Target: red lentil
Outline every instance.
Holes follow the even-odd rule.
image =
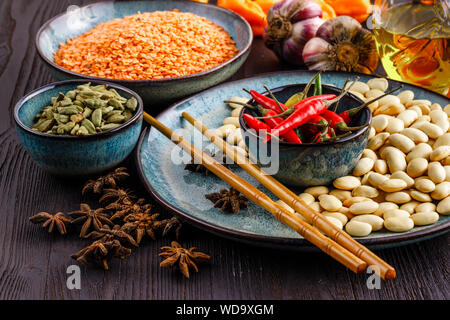
[[[66,44],[61,44],[54,56],[55,63],[68,70],[86,75],[114,79],[137,80],[158,79],[183,76],[207,70],[216,66],[228,60],[237,54],[238,50],[230,36],[224,29],[205,18],[191,13],[175,11],[161,11],[141,13],[98,24],[87,32],[79,36],[68,40]]]

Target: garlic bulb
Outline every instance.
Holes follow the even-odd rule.
[[[376,69],[379,59],[373,34],[369,31],[363,28],[358,21],[348,16],[340,16],[323,23],[316,32],[316,37],[312,38],[305,44],[302,55],[304,61],[310,70],[324,70],[351,71],[371,74]]]

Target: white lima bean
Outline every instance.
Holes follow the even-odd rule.
[[[410,213],[407,211],[399,209],[391,209],[393,210],[388,210],[384,212],[383,217],[385,219],[387,219],[393,217],[410,217]]]
[[[356,196],[358,197],[352,197],[343,201],[343,205],[346,207],[349,207],[355,203],[357,203],[367,201],[373,201],[372,199],[364,197]]]
[[[407,188],[407,183],[402,179],[390,179],[386,180],[382,183],[379,186],[380,189],[386,192],[397,192]]]
[[[378,209],[372,214],[382,217],[384,217],[383,216],[385,212],[390,210],[399,209],[399,207],[397,204],[390,202],[383,202],[379,203]]]
[[[421,179],[417,179],[415,182],[415,188],[420,191],[425,193],[429,193],[434,191],[436,187],[435,183],[429,179],[425,178]]]
[[[410,90],[405,90],[401,92],[400,92],[397,96],[402,104],[406,104],[408,102],[412,101],[414,98],[414,92]]]
[[[409,127],[412,123],[418,119],[418,115],[416,111],[415,110],[407,109],[399,114],[397,117],[397,119],[399,119],[403,121],[404,125],[404,127]]]
[[[372,159],[368,158],[361,158],[357,163],[353,171],[353,175],[357,176],[361,176],[364,175],[370,171],[371,171],[374,165],[374,161]]]
[[[384,94],[384,92],[378,89],[372,89],[370,90],[364,94],[368,100],[369,99],[372,100],[374,98],[376,98]]]
[[[361,181],[356,177],[352,176],[343,176],[334,180],[333,184],[335,188],[343,190],[352,190],[357,187],[361,185]]]
[[[322,211],[322,207],[321,209],[319,202],[314,202],[308,205],[314,210],[318,212],[321,212]]]
[[[240,128],[238,128],[236,129],[230,133],[229,134],[226,139],[227,143],[234,145],[236,145],[241,141],[243,140],[242,134]]]
[[[344,226],[348,221],[348,219],[346,215],[342,213],[338,212],[322,212],[323,215],[327,217],[332,217],[339,220],[342,224]]]
[[[423,115],[422,113],[422,109],[418,106],[414,105],[415,106],[408,107],[408,110],[412,110],[416,112],[418,116],[419,117]]]
[[[339,199],[332,195],[327,194],[323,194],[318,197],[320,205],[324,210],[329,211],[337,211],[342,207],[342,203]]]
[[[389,121],[389,123],[385,130],[385,131],[390,133],[391,134],[398,133],[402,131],[405,128],[404,123],[403,121],[397,118],[391,118]]]
[[[376,135],[376,132],[374,128],[372,127],[371,126],[369,132],[369,136],[368,138],[370,139]]]
[[[440,214],[445,215],[449,215],[450,213],[450,197],[447,197],[439,202],[437,206],[436,211]]]
[[[343,225],[344,226],[342,222],[338,219],[334,217],[330,216],[325,216],[326,219],[335,226],[340,229],[343,229]]]
[[[437,103],[433,103],[430,107],[430,108],[433,112],[433,110],[438,110],[444,112],[442,111],[442,107],[441,105]]]
[[[221,137],[224,138],[230,133],[237,128],[232,124],[228,124],[220,127],[215,130],[215,133]]]
[[[446,165],[445,164],[444,169],[446,173],[446,179],[445,179],[446,181],[450,181],[450,165]]]
[[[411,201],[411,197],[407,192],[399,191],[400,192],[395,192],[386,194],[385,199],[387,201],[388,201],[399,204],[403,204],[408,202]]]
[[[376,154],[373,150],[369,149],[364,149],[362,153],[361,158],[369,158],[373,160],[375,162],[378,158]]]
[[[231,116],[234,117],[239,117],[240,113],[243,108],[242,106],[238,108],[236,108],[231,112]]]
[[[419,212],[436,211],[436,205],[433,203],[421,203],[417,205],[414,210],[415,210],[416,213]]]
[[[419,212],[412,215],[411,214],[411,218],[416,226],[421,226],[433,224],[439,220],[439,216],[438,213],[431,211],[427,211],[423,212]]]
[[[356,197],[360,197],[375,198],[379,196],[379,191],[375,188],[371,186],[365,185],[363,185],[353,189],[352,194],[352,196]]]
[[[435,189],[434,190],[431,194],[431,197],[435,200],[441,200],[449,196],[450,194],[450,182],[446,181],[445,181],[436,185]]]
[[[377,131],[375,132],[380,132],[384,131],[387,127],[389,123],[389,119],[392,117],[385,115],[378,115],[372,118],[371,126]]]
[[[351,191],[344,190],[334,189],[329,194],[334,196],[343,202],[344,201],[348,199],[352,198],[352,196]]]
[[[379,173],[375,172],[370,172],[368,179],[368,181],[373,187],[378,188],[379,188],[380,185],[387,180],[389,180],[389,178]]]
[[[350,213],[355,214],[353,215],[368,214],[375,212],[378,209],[379,205],[377,202],[371,201],[363,201],[361,202],[355,203],[350,206]]]
[[[234,96],[230,98],[229,97],[228,101],[233,101],[227,104],[233,109],[242,107],[242,105],[241,104],[231,103],[233,102],[244,103],[248,103],[250,99],[241,97]]]
[[[391,217],[384,220],[384,227],[388,230],[394,232],[405,232],[411,230],[414,226],[414,221],[408,217]]]
[[[235,126],[236,128],[240,128],[239,118],[237,117],[228,117],[224,119],[223,122],[224,125],[231,124]]]
[[[376,115],[383,114],[390,115],[394,116],[399,114],[405,110],[405,106],[400,103],[396,103],[394,104],[386,104],[382,105],[375,110],[373,114]]]
[[[297,196],[307,204],[309,205],[310,204],[314,202],[315,202],[315,200],[314,196],[308,193],[302,193]]]
[[[373,78],[369,80],[368,80],[367,84],[370,89],[376,89],[381,91],[382,92],[386,91],[388,87],[388,82],[386,79],[382,78]]]
[[[446,169],[442,166],[440,162],[430,162],[428,166],[428,170],[427,172],[428,176],[434,183],[438,183],[442,182],[447,179],[446,178],[447,174]]]
[[[429,144],[425,143],[419,143],[407,154],[406,159],[408,162],[416,158],[423,158],[428,159],[430,155],[433,150],[431,146]]]
[[[414,200],[406,203],[402,205],[401,205],[399,209],[402,210],[409,212],[407,213],[413,214],[417,206],[421,204],[420,202]]]
[[[415,143],[411,139],[404,135],[399,133],[394,133],[390,135],[388,140],[392,145],[393,146],[397,148],[403,152],[406,153],[410,152],[415,146]]]
[[[413,179],[407,175],[404,171],[395,171],[390,177],[390,179],[400,179],[406,182],[406,188],[409,188],[413,186],[415,182],[414,179]]]
[[[438,125],[428,122],[424,122],[426,121],[422,122],[417,126],[417,129],[421,130],[427,134],[429,138],[434,139],[435,139],[443,135],[444,133],[442,129]]]
[[[388,171],[388,167],[386,161],[382,159],[377,159],[374,164],[374,169],[377,173],[382,174],[382,175],[387,173]]]
[[[370,88],[366,83],[358,81],[351,81],[346,84],[345,89],[349,88],[351,85],[351,90],[359,93],[364,94],[370,90]]]
[[[367,144],[366,148],[370,149],[374,151],[380,148],[385,142],[388,138],[389,138],[390,134],[386,132],[382,132],[375,135],[375,136],[369,139]]]
[[[352,236],[359,237],[361,237],[369,235],[372,231],[372,226],[366,222],[354,221],[351,220],[346,224],[345,228],[346,232]]]
[[[405,128],[401,133],[409,138],[417,144],[418,143],[423,143],[428,141],[429,140],[428,135],[424,133],[424,132],[416,128],[414,128],[408,127],[410,128]]]
[[[418,177],[422,175],[427,171],[428,167],[428,162],[426,159],[422,158],[417,158],[412,160],[408,163],[406,171],[409,176],[413,178],[414,178]]]
[[[325,186],[313,186],[315,187],[310,187],[305,189],[304,192],[310,194],[316,198],[321,195],[323,194],[327,194],[329,193],[329,189]]]
[[[450,157],[450,146],[439,146],[439,147],[433,150],[430,154],[430,160],[433,161],[440,161],[444,159],[445,158]]]
[[[433,148],[437,148],[441,146],[450,146],[450,133],[445,133],[445,134],[437,138],[434,144],[433,143]]]
[[[444,112],[446,112],[447,116],[450,117],[450,104],[447,104],[443,109]]]
[[[396,171],[403,171],[407,168],[407,163],[405,158],[405,154],[400,150],[394,147],[390,146],[386,148],[380,153],[381,157],[385,159],[387,163],[390,172],[393,173]]]
[[[351,221],[355,221],[364,222],[370,224],[372,227],[372,231],[377,231],[383,228],[383,224],[384,222],[383,218],[380,217],[373,214],[366,214],[362,215],[358,215],[351,219]]]
[[[421,202],[431,202],[432,200],[431,196],[429,194],[421,192],[417,190],[413,189],[410,190],[410,195],[413,199],[418,201]]]

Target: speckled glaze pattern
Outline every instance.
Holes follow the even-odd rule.
[[[369,127],[355,131],[355,133],[336,142],[317,144],[301,144],[279,143],[279,157],[275,158],[279,161],[279,169],[275,176],[279,181],[287,185],[304,187],[318,185],[325,185],[330,183],[338,177],[349,174],[355,166],[367,142],[369,133]],[[261,145],[265,145],[261,137],[248,132],[248,127],[242,117],[243,113],[249,113],[257,117],[256,113],[248,108],[244,108],[240,115],[240,121],[242,133],[248,149],[258,160],[259,150]],[[303,90],[305,85],[290,85],[272,89],[271,90],[278,100],[285,101],[294,94]],[[363,103],[360,99],[350,94],[343,97],[338,106],[338,113],[358,106]],[[350,126],[360,126],[370,123],[371,119],[370,109],[366,108],[359,113],[353,120]],[[323,85],[323,94],[331,93],[339,95],[340,89],[334,87]]]
[[[57,16],[43,25],[36,37],[36,45],[40,56],[54,78],[61,80],[80,78],[103,80],[120,84],[138,93],[149,108],[154,104],[161,104],[177,100],[215,85],[229,78],[238,70],[248,57],[253,37],[251,29],[245,20],[233,12],[216,6],[188,1],[170,1],[159,0],[155,1],[100,2],[88,5],[79,10]],[[151,12],[159,10],[171,10],[177,9],[183,12],[192,12],[198,15],[205,17],[226,30],[234,40],[239,51],[238,55],[224,63],[212,69],[192,75],[172,79],[129,81],[91,77],[68,71],[53,63],[53,53],[57,51],[59,44],[64,43],[69,39],[86,32],[99,23],[141,12]]]
[[[253,203],[249,203],[248,209],[235,214],[225,214],[213,207],[211,202],[203,196],[207,193],[215,192],[229,186],[220,179],[212,175],[207,177],[203,175],[184,170],[184,165],[172,163],[172,156],[181,152],[167,138],[153,128],[142,136],[136,152],[136,159],[142,180],[149,190],[160,203],[189,222],[213,233],[243,242],[280,248],[309,250],[313,247],[293,230],[279,222],[269,213]],[[186,111],[210,128],[219,127],[223,118],[230,115],[230,108],[221,101],[233,96],[245,96],[242,90],[243,87],[260,91],[264,91],[263,85],[273,88],[295,83],[306,83],[314,73],[298,71],[263,75],[219,85],[173,106],[158,116],[158,120],[193,142],[198,147],[213,148],[209,142],[198,135],[191,125],[181,117],[181,112]],[[366,237],[358,238],[360,242],[372,248],[381,248],[406,244],[430,238],[447,232],[450,226],[450,217],[441,216],[436,225],[417,227],[408,232],[396,234],[383,229],[373,233]],[[404,88],[413,90],[418,98],[424,98],[444,105],[448,103],[447,99],[437,94],[406,84]],[[342,86],[347,78],[355,75],[330,72],[322,76],[323,82]],[[271,193],[238,166],[232,164],[231,169],[244,179],[276,200]],[[372,76],[360,75],[362,81],[367,81]],[[394,81],[390,81],[391,88],[399,84]],[[296,192],[301,193],[302,188],[292,188]],[[187,161],[191,158],[186,155]]]
[[[15,107],[14,116],[16,123],[16,130],[22,144],[36,164],[52,174],[64,176],[75,176],[95,174],[112,168],[125,159],[132,151],[138,141],[142,126],[142,114],[143,110],[142,101],[135,93],[125,88],[110,84],[110,87],[114,87],[121,95],[127,98],[135,96],[139,103],[136,113],[130,120],[119,128],[88,136],[58,136],[32,132],[25,130],[23,126],[30,128],[33,124],[35,115],[40,112],[46,106],[51,104],[51,97],[57,96],[59,92],[66,92],[87,81],[75,81],[71,81],[51,84],[35,90],[20,100]]]

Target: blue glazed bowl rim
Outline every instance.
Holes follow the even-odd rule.
[[[319,143],[304,143],[300,144],[283,141],[279,142],[280,146],[293,147],[320,147],[339,144],[344,143],[348,141],[353,140],[360,136],[370,129],[370,124],[372,120],[372,113],[367,106],[359,112],[366,112],[366,121],[364,122],[365,128],[360,129],[348,136],[343,138],[336,141],[331,141]],[[262,140],[262,137],[254,133],[254,131],[250,130],[243,118],[243,114],[248,112],[250,109],[244,106],[239,114],[239,122],[242,130],[247,133],[255,137],[259,140]],[[269,90],[273,92],[281,91],[286,88],[292,87],[300,85],[304,85],[304,83],[296,83],[277,87]],[[365,103],[361,99],[349,92],[344,96],[348,96],[352,99],[361,104]],[[333,90],[339,89],[340,88],[324,84],[321,86]],[[263,95],[268,94],[268,92],[262,92]],[[255,100],[251,100],[250,104]]]
[[[74,79],[70,80],[65,80],[48,84],[33,90],[21,98],[16,104],[14,108],[14,119],[16,124],[22,129],[30,134],[45,138],[65,140],[83,140],[96,139],[120,133],[124,129],[135,123],[140,119],[142,119],[144,106],[142,98],[135,92],[127,88],[117,84],[104,81],[92,81],[85,79]],[[96,85],[106,85],[109,87],[123,91],[128,93],[137,99],[138,103],[138,107],[132,118],[119,126],[119,127],[93,134],[76,136],[78,135],[57,135],[49,134],[33,130],[22,122],[19,118],[18,114],[20,110],[28,100],[42,93],[59,86],[70,84],[83,84],[89,82]]]
[[[35,38],[35,45],[38,53],[41,59],[54,68],[64,73],[80,78],[88,79],[94,81],[106,81],[118,83],[131,84],[167,83],[169,83],[180,80],[184,81],[201,77],[215,72],[232,63],[240,58],[250,50],[253,40],[253,33],[250,25],[244,18],[230,10],[210,4],[191,1],[189,4],[193,6],[203,6],[212,8],[214,10],[222,11],[243,23],[249,35],[250,35],[243,49],[241,50],[233,57],[219,65],[207,70],[200,72],[183,76],[158,79],[132,80],[105,78],[87,75],[71,71],[56,64],[45,56],[42,51],[39,44],[39,40],[43,31],[55,20],[67,14],[66,12],[59,14],[45,22],[38,31]],[[83,9],[107,3],[114,3],[114,1],[99,1],[79,8]],[[172,2],[183,2],[176,0]],[[146,2],[144,1],[133,1],[136,2]]]

